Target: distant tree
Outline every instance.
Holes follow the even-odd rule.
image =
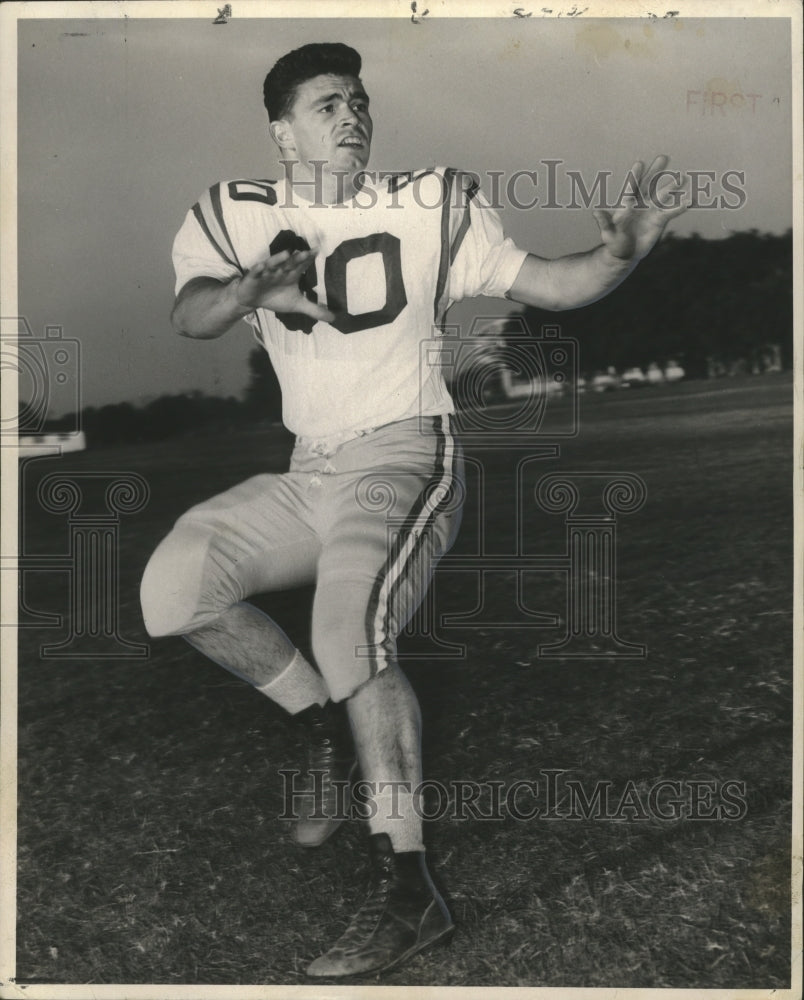
[[[696,234],[688,238],[666,237],[620,288],[588,307],[557,314],[532,308],[506,322],[490,324],[478,331],[474,370],[462,374],[453,389],[457,402],[470,406],[483,402],[484,395],[502,390],[501,372],[505,364],[507,338],[522,336],[522,319],[533,336],[544,324],[561,325],[564,335],[579,340],[581,370],[588,373],[612,365],[619,369],[677,360],[690,377],[706,377],[711,358],[728,368],[743,365],[749,371],[768,345],[779,345],[783,367],[790,369],[793,360],[792,231],[780,236],[751,231],[735,233],[724,240],[705,240]],[[267,351],[255,346],[249,357],[249,380],[244,401],[206,396],[199,392],[162,396],[139,408],[127,402],[83,409],[78,421],[74,413],[46,421],[45,430],[72,430],[80,426],[86,433],[89,447],[158,440],[203,429],[232,429],[249,420],[280,421],[282,411],[281,390]]]
[[[87,407],[82,410],[80,425],[87,435],[88,446],[95,447],[146,441],[161,441],[175,436],[213,430],[222,431],[243,426],[249,420],[244,404],[233,397],[209,397],[198,391],[188,393],[161,396],[138,408],[129,403],[111,404],[99,408]],[[48,423],[48,429],[68,430],[77,427],[75,415],[71,414]]]
[[[743,360],[748,364],[765,343],[779,344],[784,367],[792,366],[792,232],[782,235],[761,234],[755,231],[736,233],[722,240],[705,240],[696,234],[688,238],[666,237],[619,288],[605,298],[582,309],[557,314],[527,308],[525,318],[534,333],[545,323],[560,323],[565,335],[579,339],[581,368],[586,372],[613,366],[620,370],[636,365],[643,367],[653,361],[663,364],[672,359],[681,363],[690,377],[706,377],[710,357],[729,365]]]
[[[83,411],[84,427],[89,445],[107,445],[143,440],[140,410],[129,403],[108,404],[98,408],[87,408]]]

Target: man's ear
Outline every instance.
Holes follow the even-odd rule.
[[[279,119],[269,124],[269,133],[274,141],[280,149],[295,150],[295,142],[290,124],[284,119]]]

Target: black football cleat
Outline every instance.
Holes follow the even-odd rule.
[[[336,978],[389,971],[426,947],[449,938],[455,929],[445,903],[434,886],[427,870],[423,851],[394,854],[388,834],[375,834],[370,837],[370,853],[372,869],[372,881],[366,900],[341,937],[330,950],[312,962],[307,971],[308,976],[319,978]]]
[[[324,843],[348,817],[351,798],[351,785],[358,770],[350,730],[342,708],[330,702],[322,709],[317,706],[307,709],[297,716],[306,726],[308,738],[308,763],[304,788],[299,792],[294,791],[295,822],[292,837],[300,846],[317,847]]]

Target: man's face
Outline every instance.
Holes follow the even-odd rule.
[[[279,141],[281,146],[295,153],[301,162],[320,160],[326,161],[325,169],[354,172],[365,168],[369,159],[373,125],[368,109],[369,99],[359,81],[355,77],[324,74],[310,79],[299,85],[293,105],[284,121],[287,130]],[[287,136],[292,142],[287,146]]]

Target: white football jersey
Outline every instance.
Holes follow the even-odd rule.
[[[188,280],[205,275],[227,282],[282,249],[314,249],[318,256],[300,284],[307,297],[326,305],[336,316],[331,325],[300,314],[283,314],[260,308],[248,317],[271,359],[282,389],[284,423],[294,434],[313,439],[325,439],[415,416],[449,413],[454,408],[438,364],[422,366],[420,343],[435,337],[449,305],[475,295],[503,297],[514,282],[526,254],[504,237],[499,217],[484,199],[472,177],[446,167],[368,180],[354,198],[341,204],[325,205],[304,200],[286,181],[235,180],[214,185],[189,211],[173,247],[177,294]]]

